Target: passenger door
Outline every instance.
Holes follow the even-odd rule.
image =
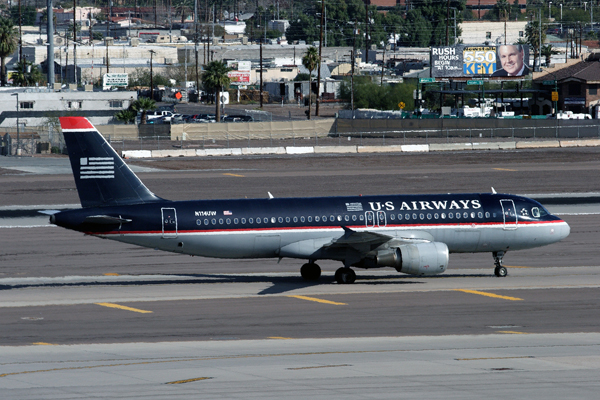
[[[175,208],[161,208],[162,224],[162,238],[175,238],[178,236],[177,229],[177,217]]]
[[[518,219],[514,202],[513,200],[499,200],[502,208],[504,224],[504,230],[517,230]]]

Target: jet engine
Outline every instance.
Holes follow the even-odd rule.
[[[448,265],[449,257],[449,251],[446,243],[436,242],[428,242],[424,243],[405,244],[398,247],[378,251],[376,255],[375,260],[377,267],[393,267],[399,272],[415,275],[432,275],[441,273],[445,271]]]

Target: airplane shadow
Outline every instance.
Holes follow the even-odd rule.
[[[37,288],[99,287],[104,286],[117,287],[165,285],[182,285],[191,284],[195,285],[233,283],[272,283],[269,287],[257,293],[259,295],[279,294],[310,287],[328,285],[337,285],[333,275],[324,275],[317,281],[307,281],[299,276],[287,276],[279,277],[254,275],[198,274],[169,274],[164,277],[184,277],[188,279],[165,279],[108,281],[94,281],[94,277],[90,277],[90,281],[70,282],[55,282],[8,285],[0,285],[0,291],[5,290]],[[493,275],[479,274],[460,274],[423,277],[391,275],[366,275],[358,273],[356,281],[352,286],[361,285],[372,286],[389,285],[426,284],[428,280],[434,279],[491,277]]]

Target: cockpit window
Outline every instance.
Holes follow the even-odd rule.
[[[549,212],[543,207],[533,207],[531,212],[533,217],[538,218],[543,217],[549,214]]]

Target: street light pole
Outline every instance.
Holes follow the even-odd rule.
[[[153,98],[153,55],[156,52],[152,50],[149,50],[150,54],[150,97],[152,100]]]
[[[19,115],[19,93],[15,93],[11,95],[16,97],[16,104],[17,134],[17,141],[16,156],[21,156],[20,140]]]

